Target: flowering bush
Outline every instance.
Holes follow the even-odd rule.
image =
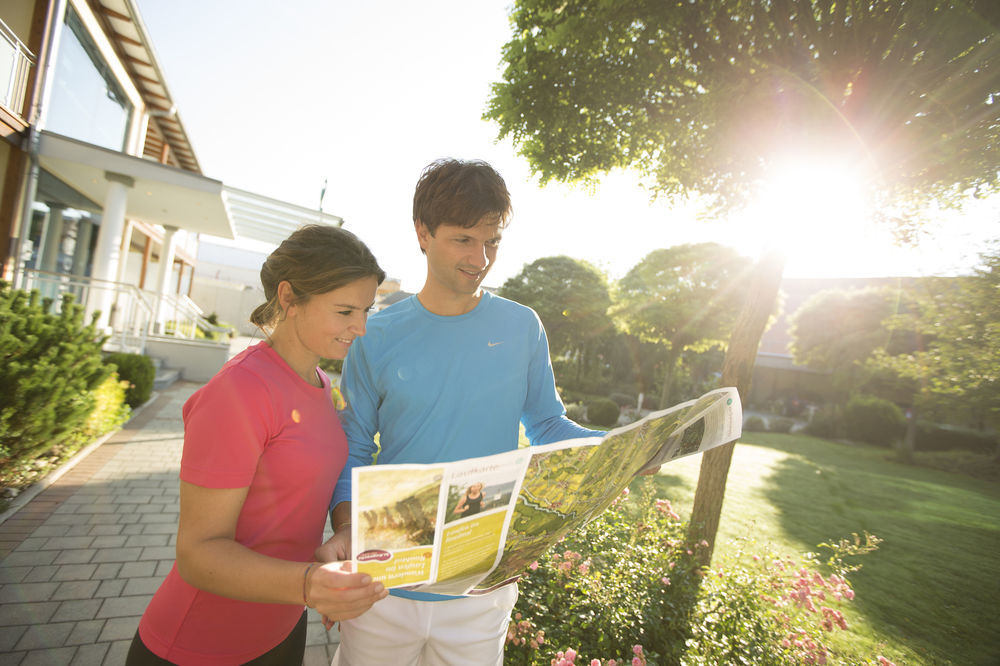
[[[648,481],[629,499],[627,490],[604,514],[558,544],[530,567],[520,585],[520,596],[508,632],[505,663],[553,666],[712,665],[733,663],[770,665],[863,663],[893,666],[886,658],[839,657],[827,643],[828,634],[850,628],[841,610],[855,595],[845,575],[859,567],[846,565],[844,557],[864,554],[877,548],[878,539],[866,534],[864,543],[858,538],[820,545],[833,553],[824,563],[813,553],[802,562],[742,551],[728,567],[704,571],[697,564],[698,550],[709,544],[686,544],[686,528],[667,500],[656,498]],[[816,570],[822,567],[832,572],[825,575]]]

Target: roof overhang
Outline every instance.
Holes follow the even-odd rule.
[[[279,244],[298,228],[308,224],[318,224],[332,226],[342,226],[344,221],[341,217],[260,195],[225,185],[224,190],[226,202],[234,223],[237,239],[247,239],[275,245]]]
[[[127,218],[230,239],[235,238],[234,226],[225,202],[222,182],[184,170],[43,131],[40,136],[38,155],[41,166],[90,199],[103,204],[110,184],[106,174],[111,173],[129,177],[135,182],[129,191],[126,209]]]

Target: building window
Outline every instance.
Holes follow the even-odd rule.
[[[53,86],[45,129],[73,138],[114,150],[123,151],[133,107],[71,5],[67,9],[65,24],[55,68]]]

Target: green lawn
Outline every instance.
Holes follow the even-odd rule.
[[[863,568],[849,577],[856,592],[848,635],[854,653],[870,657],[880,653],[900,664],[953,664],[957,666],[1000,665],[1000,575],[1000,485],[964,476],[886,461],[887,449],[841,444],[800,435],[747,433],[744,441],[737,445],[730,471],[714,563],[723,564],[746,536],[792,556],[817,549],[815,545],[867,530],[884,540],[877,551],[856,560]],[[662,495],[669,498],[683,517],[689,516],[701,458],[698,454],[665,465],[656,479]]]

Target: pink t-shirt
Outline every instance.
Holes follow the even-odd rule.
[[[322,389],[304,382],[266,343],[259,343],[233,358],[205,385],[184,404],[185,435],[180,474],[182,481],[209,488],[249,488],[236,528],[236,541],[257,552],[284,560],[310,562],[321,541],[333,488],[347,457],[347,443],[332,401],[329,379],[321,373]],[[167,660],[195,666],[243,663],[266,652],[286,638],[302,614],[303,605],[268,604],[237,601],[194,588],[180,577],[175,564],[154,596],[139,624],[140,637],[150,650]]]

